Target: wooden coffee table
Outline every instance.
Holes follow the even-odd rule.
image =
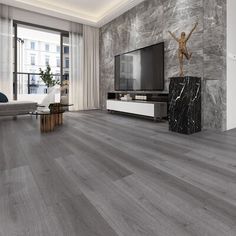
[[[66,111],[62,111],[54,113],[53,113],[50,111],[36,111],[29,114],[34,115],[37,117],[39,116],[40,118],[40,129],[42,133],[46,132],[50,132],[54,131],[55,127],[63,124],[63,113]]]
[[[54,131],[55,127],[60,126],[63,124],[63,114],[65,111],[65,107],[72,106],[72,105],[63,104],[57,103],[52,103],[54,104],[50,104],[49,109],[51,110],[45,111],[38,111],[32,112],[29,114],[34,115],[37,117],[40,116],[40,129],[42,133]]]

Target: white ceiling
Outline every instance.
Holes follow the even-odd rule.
[[[0,2],[13,6],[53,16],[76,22],[87,24],[99,27],[107,23],[144,0],[0,0]]]

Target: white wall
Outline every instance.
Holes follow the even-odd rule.
[[[236,0],[227,0],[227,130],[231,129],[236,128]]]
[[[12,8],[12,15],[14,20],[25,22],[38,25],[44,26],[57,29],[66,31],[70,31],[71,27],[71,22],[67,20],[60,19],[55,17],[52,17],[34,12],[28,11],[26,10],[13,7]]]

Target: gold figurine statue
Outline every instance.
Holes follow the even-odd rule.
[[[186,45],[192,34],[197,27],[198,25],[198,23],[195,24],[195,25],[187,37],[186,38],[186,33],[184,32],[181,33],[181,37],[178,39],[175,35],[175,34],[169,31],[168,31],[170,34],[178,43],[179,44],[178,55],[180,66],[180,76],[183,77],[184,75],[183,69],[183,65],[184,57],[188,60],[190,60],[192,53],[189,53]]]

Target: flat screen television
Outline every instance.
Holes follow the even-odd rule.
[[[160,91],[164,90],[164,43],[161,43],[154,45],[143,48],[123,54],[115,56],[115,90],[118,91]]]

